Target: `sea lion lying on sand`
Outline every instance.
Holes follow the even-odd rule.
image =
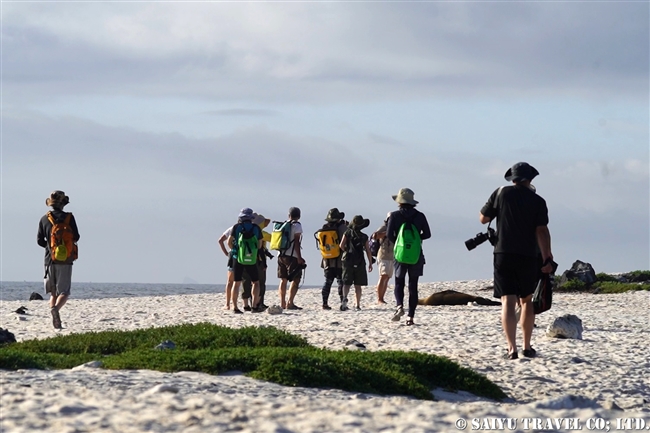
[[[427,298],[418,300],[418,305],[429,305],[433,306],[440,305],[467,305],[468,303],[475,302],[480,305],[495,306],[501,306],[501,302],[494,301],[481,297],[471,295],[452,290],[446,290],[440,292],[434,293]]]

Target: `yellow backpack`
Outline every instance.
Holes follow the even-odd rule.
[[[326,259],[333,259],[339,257],[341,253],[339,244],[340,242],[338,231],[336,226],[330,224],[326,224],[320,229],[314,233],[317,247],[320,251],[323,258]]]
[[[293,243],[293,239],[290,238],[291,234],[291,228],[294,221],[289,220],[283,222],[277,221],[273,221],[273,229],[271,234],[271,238],[270,245],[271,250],[276,250],[282,253],[290,248],[291,244]]]

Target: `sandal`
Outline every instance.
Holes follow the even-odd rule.
[[[507,353],[503,355],[503,358],[509,360],[519,359],[518,358],[518,353],[516,350],[515,352]]]
[[[408,319],[406,322],[406,325],[409,326],[414,325],[414,321],[412,319]]]
[[[240,309],[236,308],[233,310],[235,314],[243,314],[243,313]]]
[[[523,356],[528,358],[532,358],[536,357],[536,350],[531,347],[530,349],[524,349],[523,352]]]

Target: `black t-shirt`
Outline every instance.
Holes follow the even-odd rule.
[[[494,191],[481,211],[484,216],[497,219],[497,227],[498,241],[493,253],[502,253],[517,254],[536,257],[538,253],[536,227],[548,225],[548,210],[545,200],[528,187],[521,185],[514,185],[500,188]]]

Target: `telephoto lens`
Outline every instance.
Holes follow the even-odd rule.
[[[465,240],[465,245],[468,251],[470,251],[477,247],[479,245],[483,243],[487,240],[488,240],[489,236],[487,233],[479,233],[473,238],[466,241]]]

